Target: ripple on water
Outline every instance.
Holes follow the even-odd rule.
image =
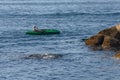
[[[40,80],[80,80],[118,80],[120,77],[120,72],[119,74],[120,66],[120,61],[115,59],[116,58],[112,58],[113,52],[109,51],[92,51],[88,46],[87,48],[83,40],[81,39],[85,39],[105,28],[112,26],[120,22],[119,15],[119,1],[117,2],[109,0],[108,2],[102,1],[104,0],[97,2],[88,2],[88,0],[83,3],[80,2],[82,1],[76,2],[72,1],[70,2],[68,1],[64,3],[64,1],[58,1],[54,3],[55,0],[52,2],[47,1],[47,4],[45,1],[47,0],[41,1],[44,3],[40,3],[38,0],[32,1],[33,0],[28,1],[24,0],[25,1],[12,1],[14,0],[9,1],[5,0],[7,1],[1,1],[0,6],[1,13],[0,14],[0,69],[1,71],[0,76],[0,80]],[[25,32],[29,30],[30,30],[32,25],[36,25],[40,28],[48,28],[57,29],[61,31],[61,34],[57,35],[26,35]],[[46,53],[60,54],[65,55],[61,58],[57,59],[48,59],[50,60],[42,59],[21,59],[24,55],[37,54],[43,54]]]

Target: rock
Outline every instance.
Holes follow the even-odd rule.
[[[86,42],[86,45],[94,46],[98,46],[101,45],[104,39],[104,35],[99,34],[94,36],[93,36],[88,39],[84,42]]]
[[[120,50],[120,25],[116,25],[118,26],[114,26],[110,28],[106,29],[105,29],[101,31],[97,34],[89,38],[85,41],[86,45],[88,45],[96,48],[97,49],[96,47],[101,47],[101,49],[106,50]]]
[[[58,54],[31,54],[26,56],[25,55],[24,59],[53,59],[60,58],[64,55]]]
[[[99,34],[105,35],[108,36],[114,37],[117,36],[115,35],[119,33],[118,32],[116,26],[106,29],[103,30],[98,33]]]
[[[110,49],[110,45],[111,37],[108,36],[104,37],[104,39],[102,45],[101,45],[103,49]]]
[[[120,24],[115,26],[114,26],[110,28],[105,29],[99,32],[98,34],[102,34],[108,36],[113,37],[117,39],[120,39],[120,35],[119,37],[120,33]]]
[[[102,48],[106,50],[106,49],[109,50],[119,50],[120,48],[120,43],[118,39],[108,36],[107,35],[104,39],[103,43],[102,44]]]
[[[113,57],[116,57],[114,58],[120,59],[120,51],[116,53]]]

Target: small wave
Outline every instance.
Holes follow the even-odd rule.
[[[120,2],[118,1],[108,1],[110,2],[102,1],[96,1],[98,2],[94,1],[86,1],[88,2],[84,1],[66,1],[68,2],[64,1],[44,1],[46,2],[42,1],[28,1],[30,2],[26,1],[19,1],[15,0],[17,1],[4,1],[2,2],[1,0],[0,5],[67,5],[65,4],[69,5],[78,4],[76,5],[85,4],[119,4]]]
[[[109,13],[103,13],[97,15],[120,15],[120,12],[113,12]]]
[[[71,16],[84,15],[120,15],[120,12],[107,13],[86,13],[74,12],[69,12],[67,13],[59,13],[47,14],[42,14],[46,16],[48,15],[49,16]]]
[[[29,18],[34,17],[62,17],[73,16],[77,16],[81,15],[83,16],[86,15],[84,16],[89,15],[94,15],[92,16],[97,15],[103,15],[107,16],[105,15],[113,16],[120,15],[120,12],[106,13],[84,13],[74,12],[70,12],[68,13],[55,13],[41,14],[0,14],[0,17],[9,17],[13,18],[20,17],[25,17]]]
[[[65,4],[69,5],[78,4],[83,4],[83,2],[63,2],[65,1],[61,2],[43,2],[37,1],[39,2],[33,1],[28,1],[30,2],[26,1],[28,2],[23,1],[25,2],[21,1],[17,2],[16,1],[14,2],[0,2],[0,5],[67,5]]]

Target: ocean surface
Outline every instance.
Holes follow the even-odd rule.
[[[88,46],[86,46],[83,40],[97,33],[101,30],[105,29],[120,23],[120,0],[98,0],[100,1],[94,0],[0,0],[0,80],[119,80],[120,76],[120,60],[113,58],[114,52],[110,51],[95,51],[91,50]],[[61,31],[61,34],[51,35],[25,35],[26,31],[31,30],[33,25],[37,26],[41,29],[56,29]],[[45,53],[52,54],[62,54],[63,56],[62,58],[54,59],[23,59],[24,55],[35,54],[47,54]]]

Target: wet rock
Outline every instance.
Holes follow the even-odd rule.
[[[110,28],[106,29],[105,29],[101,31],[97,34],[89,38],[85,41],[86,45],[91,46],[97,49],[97,47],[101,47],[102,50],[116,50],[114,51],[119,50],[120,50],[120,25],[117,25]]]
[[[24,59],[55,59],[60,58],[64,55],[58,54],[31,54],[26,56],[25,55]]]

